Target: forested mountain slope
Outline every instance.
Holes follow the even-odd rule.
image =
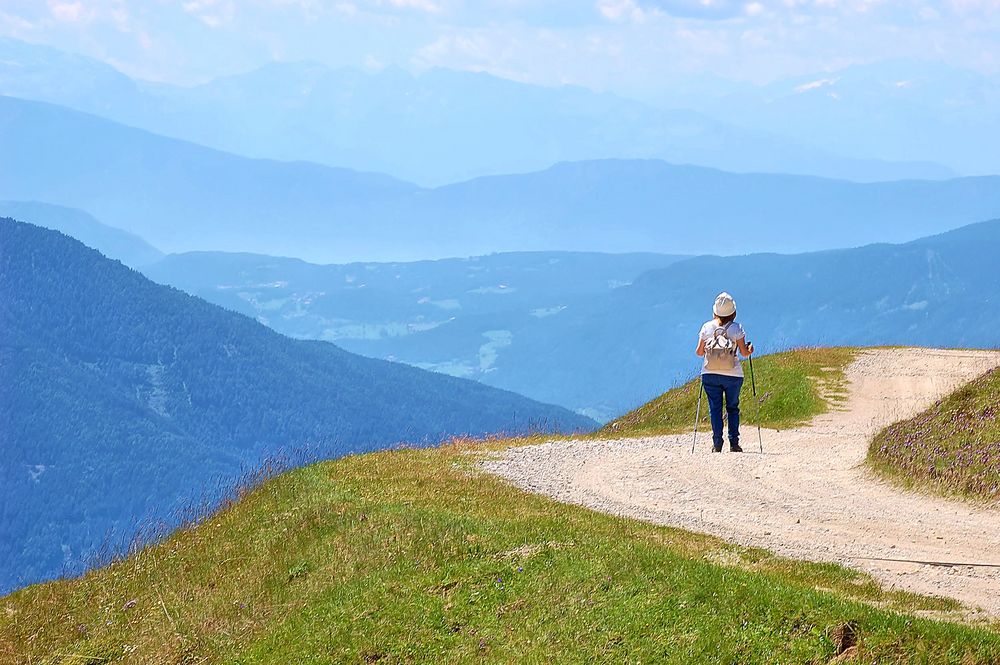
[[[591,428],[595,424],[587,418],[477,383],[351,354],[325,342],[291,340],[248,318],[155,283],[59,233],[4,218],[0,222],[0,418],[0,511],[0,590],[77,569],[102,546],[117,550],[142,527],[176,523],[177,510],[217,498],[242,472],[266,458],[309,450],[313,455],[334,456],[404,443],[430,444],[452,435],[542,429],[567,431]]]

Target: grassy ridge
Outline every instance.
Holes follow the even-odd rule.
[[[843,370],[855,356],[857,350],[848,348],[804,348],[755,358],[754,362],[760,406],[760,426],[781,429],[803,424],[816,415],[823,413],[847,394]],[[633,411],[609,423],[596,434],[603,437],[625,437],[680,433],[692,430],[701,380],[697,378],[679,387],[671,390]],[[750,391],[750,375],[748,363],[744,362],[745,382],[741,401],[743,423],[757,425],[757,408]],[[710,430],[707,402],[703,399],[700,426]]]
[[[1000,635],[989,630],[927,620],[896,612],[955,610],[955,602],[883,590],[867,576],[836,566],[789,561],[709,537],[610,516],[528,494],[469,468],[483,445],[460,444],[437,449],[398,451],[347,458],[303,468],[274,479],[211,518],[129,558],[76,579],[30,587],[0,600],[0,662],[62,663],[509,662],[578,662],[767,663],[826,662],[835,652],[833,629],[849,621],[856,621],[860,635],[859,658],[882,663],[923,662],[986,663],[1000,661]]]
[[[892,424],[876,435],[869,447],[868,463],[871,468],[885,477],[909,487],[924,489],[941,494],[1000,502],[1000,370],[993,369],[955,391],[915,417]]]

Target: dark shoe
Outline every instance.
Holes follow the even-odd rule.
[[[722,446],[713,446],[713,452],[716,453],[721,453],[722,451]]]
[[[738,443],[731,443],[730,446],[730,452],[739,453],[743,452],[743,449],[740,447]]]

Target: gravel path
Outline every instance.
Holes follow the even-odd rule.
[[[885,425],[917,413],[958,386],[1000,363],[1000,352],[917,349],[865,350],[847,369],[850,392],[845,408],[816,418],[809,426],[787,431],[763,430],[764,454],[758,454],[755,429],[742,431],[745,454],[710,453],[710,436],[699,435],[697,452],[691,455],[691,434],[611,441],[568,441],[510,449],[483,466],[526,490],[606,512],[712,534],[743,545],[761,547],[792,558],[836,562],[866,571],[889,585],[922,593],[952,597],[1000,617],[1000,568],[944,567],[866,560],[861,557],[1000,564],[1000,510],[902,491],[871,478],[862,467],[870,437]]]

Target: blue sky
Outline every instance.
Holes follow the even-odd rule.
[[[709,74],[755,83],[890,58],[929,59],[993,74],[1000,72],[1000,0],[952,0],[948,2],[885,2],[878,0],[783,0],[779,2],[710,0],[273,0],[1,0],[0,34],[82,53],[110,62],[132,76],[178,83],[194,83],[220,75],[244,71],[271,60],[314,60],[333,66],[353,65],[375,69],[393,64],[413,71],[436,66],[483,71],[519,80],[550,85],[564,83],[641,94],[681,79]]]

